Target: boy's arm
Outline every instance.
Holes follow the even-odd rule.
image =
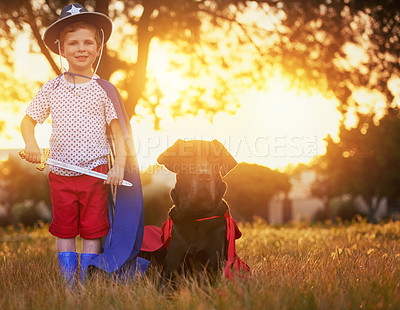
[[[113,119],[110,123],[110,125],[114,142],[116,154],[113,167],[109,170],[108,175],[108,179],[104,182],[107,184],[115,185],[119,186],[123,184],[122,183],[124,175],[124,171],[127,152],[126,154],[125,142],[123,134],[118,119]]]
[[[35,127],[37,122],[27,115],[25,115],[21,122],[20,127],[24,142],[25,142],[25,159],[29,162],[36,163],[40,163],[41,155],[40,149],[35,138]]]

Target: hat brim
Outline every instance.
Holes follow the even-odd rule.
[[[113,26],[110,18],[104,14],[97,12],[84,12],[77,14],[68,16],[58,20],[49,26],[44,33],[43,40],[47,47],[55,54],[59,54],[58,44],[57,41],[62,30],[69,24],[81,21],[94,25],[95,27],[104,31],[104,44],[107,42],[111,35]]]

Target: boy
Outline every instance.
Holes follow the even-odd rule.
[[[53,213],[53,220],[48,231],[57,237],[57,248],[60,270],[67,282],[72,285],[78,269],[78,256],[76,249],[75,236],[80,235],[82,239],[81,268],[81,280],[85,276],[87,267],[93,264],[110,272],[120,267],[126,260],[134,258],[132,254],[117,261],[118,251],[106,252],[101,262],[93,262],[100,252],[100,238],[107,234],[110,226],[107,215],[108,185],[121,186],[128,154],[124,143],[129,143],[121,128],[122,124],[129,135],[129,121],[117,114],[116,107],[123,110],[123,106],[110,99],[110,90],[103,86],[96,74],[97,68],[93,74],[92,66],[111,34],[112,22],[106,15],[95,12],[88,12],[81,4],[74,4],[64,7],[58,20],[47,28],[43,39],[51,51],[67,59],[69,67],[67,72],[44,84],[27,109],[26,114],[21,123],[21,131],[25,144],[25,157],[27,161],[34,163],[40,162],[40,150],[34,135],[35,126],[38,122],[42,124],[51,113],[52,131],[50,141],[51,157],[60,161],[105,173],[108,169],[108,159],[110,148],[107,136],[107,128],[110,127],[115,151],[115,157],[106,181],[56,167],[50,166],[49,179]],[[141,188],[136,196],[139,207],[142,203]],[[140,223],[139,230],[135,242],[141,244]],[[136,176],[134,186],[140,188],[140,181]],[[108,260],[115,266],[109,267]]]

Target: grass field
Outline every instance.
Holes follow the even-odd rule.
[[[155,287],[156,273],[152,272],[139,281],[129,281],[123,284],[114,282],[104,277],[97,277],[84,287],[79,287],[72,291],[66,289],[59,275],[54,239],[47,231],[47,226],[25,229],[0,228],[0,309],[221,309],[400,309],[400,222],[392,222],[373,225],[358,220],[350,225],[325,223],[313,225],[302,223],[280,227],[270,226],[260,220],[250,224],[240,225],[243,235],[237,242],[237,250],[240,257],[251,266],[252,274],[246,278],[231,283],[221,277],[214,285],[199,285],[197,281],[185,278],[179,279],[180,284],[177,290],[168,294],[162,294]]]

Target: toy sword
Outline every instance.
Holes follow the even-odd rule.
[[[37,169],[41,171],[43,171],[45,167],[46,164],[63,168],[72,171],[76,172],[95,177],[100,179],[107,180],[108,177],[107,174],[102,173],[84,168],[66,163],[53,159],[49,158],[50,154],[50,149],[43,149],[43,153],[41,156],[41,162],[38,164]],[[125,180],[123,180],[122,185],[125,186],[132,186],[132,183],[129,182]],[[19,155],[23,160],[25,157],[25,152],[20,150]]]

